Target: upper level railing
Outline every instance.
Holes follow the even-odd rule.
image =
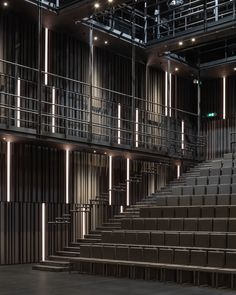
[[[149,98],[145,99],[132,96],[100,87],[94,86],[87,83],[50,73],[41,72],[40,76],[43,83],[38,84],[38,70],[2,60],[0,60],[1,67],[0,76],[0,125],[1,129],[30,134],[37,136],[42,135],[52,138],[63,139],[77,142],[81,142],[125,149],[150,152],[164,155],[194,159],[201,159],[205,157],[205,138],[197,136],[197,115],[192,113],[164,106]],[[47,85],[44,84],[46,74],[47,76]]]
[[[94,28],[101,30],[130,42],[135,43],[140,46],[147,46],[160,41],[182,36],[188,34],[199,32],[203,32],[220,24],[232,23],[235,19],[236,11],[236,0],[214,0],[208,1],[200,0],[180,1],[180,5],[174,3],[178,1],[153,1],[137,0],[139,1],[126,1],[121,5],[106,11],[99,11],[92,15],[78,21],[90,26],[92,23]]]

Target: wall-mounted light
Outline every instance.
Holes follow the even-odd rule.
[[[67,148],[66,153],[66,204],[69,204],[69,151]]]
[[[45,261],[45,203],[42,203],[42,261]]]
[[[17,121],[17,127],[20,127],[20,116],[21,100],[21,81],[19,77],[17,80],[17,113],[16,115],[17,119],[16,117]]]
[[[119,102],[118,107],[118,133],[117,131],[118,135],[117,133],[118,139],[118,144],[122,143],[121,142],[121,129],[120,131],[121,127],[121,105]]]
[[[52,133],[55,133],[55,94],[56,96],[55,91],[55,87],[53,87],[52,90]]]
[[[138,108],[136,108],[135,123],[135,147],[138,147],[139,145],[139,112]]]
[[[44,81],[45,85],[48,85],[48,28],[45,28],[45,83]]]
[[[130,160],[131,159],[127,158],[127,175],[126,179],[127,183],[126,200],[126,205],[129,206],[130,204]]]
[[[7,202],[10,202],[11,198],[11,143],[9,140],[7,143]]]
[[[227,118],[226,117],[226,77],[223,77],[223,119]]]
[[[109,159],[109,205],[113,204],[112,203],[112,157],[110,154]]]
[[[181,165],[179,163],[177,166],[177,179],[181,178],[180,177],[180,171]]]
[[[185,139],[184,130],[185,132],[184,120],[182,120],[181,125],[181,149],[184,150],[185,146]]]
[[[168,116],[168,74],[169,73],[165,72],[165,116]]]

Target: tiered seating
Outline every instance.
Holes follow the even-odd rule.
[[[91,244],[85,244],[81,246],[81,257],[73,259],[75,269],[84,272],[107,275],[124,276],[133,278],[154,279],[166,281],[187,282],[198,285],[203,284],[214,286],[223,286],[235,288],[236,284],[235,278],[236,274],[236,163],[232,154],[228,154],[224,159],[213,161],[211,168],[202,168],[199,177],[188,177],[184,185],[173,187],[173,195],[163,195],[158,198],[155,206],[140,207],[140,217],[121,219],[121,229],[103,231],[101,243]]]

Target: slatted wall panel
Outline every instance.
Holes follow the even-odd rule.
[[[230,140],[230,135],[232,132],[236,132],[236,118],[227,118],[224,120],[216,119],[210,120],[206,120],[203,124],[203,133],[206,137],[207,141],[207,155],[208,159],[222,157],[224,153],[230,152],[231,148],[230,146],[231,138]],[[236,145],[233,146],[235,152]],[[236,136],[234,136],[234,140],[236,141]]]
[[[65,151],[41,146],[24,144],[12,144],[11,177],[11,198],[13,201],[24,202],[35,202],[58,203],[65,202]]]
[[[98,155],[89,153],[81,152],[72,152],[70,156],[70,194],[73,198],[73,203],[88,203],[90,199],[94,198],[102,193],[107,193],[108,191],[108,156],[104,155]]]

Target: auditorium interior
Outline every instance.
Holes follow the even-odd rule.
[[[146,294],[177,294],[232,295],[236,288],[236,0],[0,0],[0,295],[17,294],[58,295],[67,293],[71,295]]]

